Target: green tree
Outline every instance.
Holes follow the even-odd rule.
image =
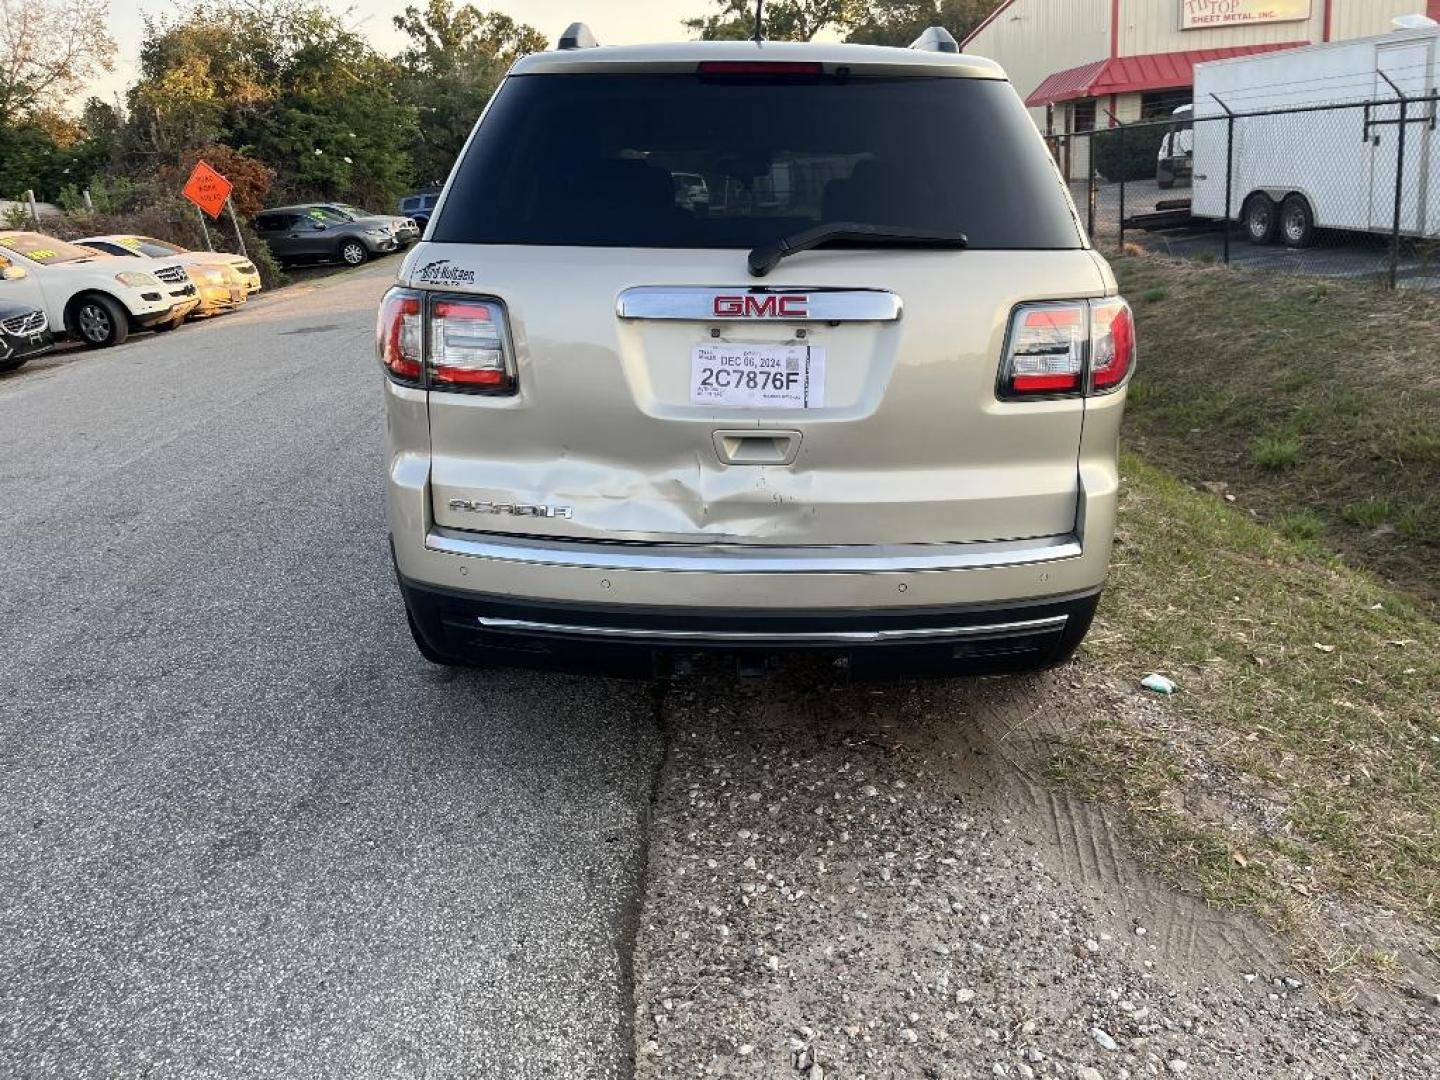
[[[115,45],[107,31],[108,5],[104,0],[0,0],[0,130],[48,102],[61,102],[75,93],[98,71],[111,71]]]
[[[485,12],[468,3],[456,4],[451,0],[428,0],[423,8],[409,6],[392,21],[409,39],[409,46],[396,58],[401,74],[400,95],[417,113],[418,123],[409,149],[417,177],[423,184],[443,181],[474,124],[507,69],[522,55],[545,49],[548,41],[539,31],[499,13]]]
[[[843,25],[850,0],[768,0],[763,9],[763,36],[768,40],[785,40],[808,41],[830,26]],[[702,40],[745,40],[754,37],[756,6],[754,0],[714,0],[717,13],[685,20],[683,25]]]
[[[856,43],[907,46],[927,28],[938,24],[962,40],[994,10],[1000,0],[768,0],[764,7],[764,36],[771,40],[812,40],[821,30],[836,29],[845,35],[845,40]],[[714,13],[685,20],[684,26],[703,40],[744,40],[754,35],[755,0],[713,0]]]
[[[33,190],[39,200],[46,201],[56,198],[61,187],[68,182],[71,157],[67,149],[58,142],[54,132],[44,116],[29,116],[0,128],[0,197],[15,198],[27,190]]]
[[[846,19],[847,41],[858,43],[897,46],[907,46],[930,26],[942,26],[961,41],[995,10],[999,0],[861,0],[850,6]]]
[[[127,151],[132,163],[151,171],[176,164],[196,147],[221,143],[254,158],[277,172],[276,194],[288,198],[343,198],[378,206],[387,204],[408,185],[412,170],[406,147],[414,140],[415,112],[396,91],[402,73],[397,63],[378,54],[363,37],[315,0],[249,0],[219,9],[198,9],[179,19],[147,20],[141,50],[141,77],[130,92]]]

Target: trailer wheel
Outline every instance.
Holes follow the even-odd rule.
[[[1251,243],[1261,245],[1273,243],[1278,232],[1280,215],[1275,203],[1267,195],[1258,192],[1253,194],[1246,200],[1242,213],[1243,222],[1247,236]]]
[[[1282,204],[1280,214],[1280,225],[1285,244],[1293,248],[1303,248],[1312,245],[1315,232],[1314,216],[1308,200],[1302,195],[1296,193],[1288,196]]]

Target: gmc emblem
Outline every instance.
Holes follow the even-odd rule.
[[[716,295],[713,301],[713,314],[722,318],[806,318],[808,314],[808,296],[771,294],[760,295],[744,294],[740,295]]]

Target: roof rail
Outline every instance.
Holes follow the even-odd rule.
[[[937,25],[927,29],[908,47],[913,50],[957,54],[961,51],[958,42],[946,29]]]
[[[557,46],[559,50],[571,50],[591,48],[597,47],[599,43],[588,26],[582,22],[574,22],[568,26],[559,38]]]

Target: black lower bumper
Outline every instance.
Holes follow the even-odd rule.
[[[773,656],[801,652],[826,657],[858,679],[1005,673],[1045,667],[1067,659],[1086,635],[1100,594],[962,607],[791,612],[645,608],[614,605],[560,604],[438,589],[399,579],[418,645],[432,660],[460,664],[494,664],[594,672],[632,678],[667,674],[697,654],[731,655],[750,668]]]
[[[21,361],[45,353],[54,347],[54,337],[48,329],[31,334],[13,334],[0,327],[0,365],[15,366]]]

